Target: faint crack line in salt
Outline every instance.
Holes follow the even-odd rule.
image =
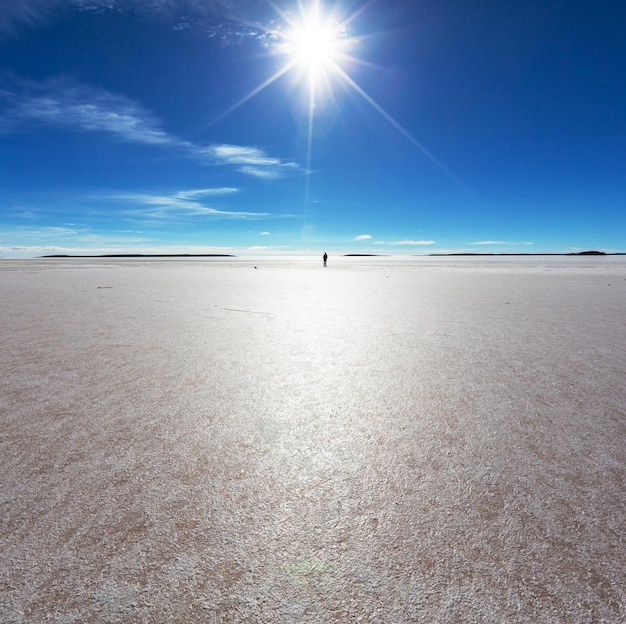
[[[235,311],[248,313],[265,315],[272,316],[277,316],[275,315],[276,314],[259,311],[255,311],[242,309],[236,309],[224,307],[223,309],[226,310],[231,311]]]

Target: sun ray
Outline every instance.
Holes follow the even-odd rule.
[[[356,40],[347,35],[347,26],[352,22],[376,0],[371,1],[341,21],[334,21],[331,16],[323,14],[321,0],[313,0],[306,8],[302,0],[298,0],[301,21],[297,22],[280,12],[291,29],[286,33],[281,33],[282,42],[278,52],[285,55],[291,60],[291,68],[300,67],[305,72],[309,98],[307,144],[307,178],[305,194],[305,202],[309,201],[310,187],[309,177],[312,160],[312,141],[313,137],[315,97],[319,95],[319,83],[322,77],[336,76],[357,93],[397,131],[450,179],[469,193],[474,194],[451,170],[417,139],[410,133],[370,95],[350,76],[343,66],[357,64],[368,67],[374,67],[374,65],[348,53],[348,49]]]
[[[255,96],[277,80],[282,76],[290,71],[296,65],[296,60],[291,62],[282,67],[271,76],[248,93],[225,111],[216,117],[204,128],[205,130],[223,119],[229,115]]]
[[[476,198],[475,193],[423,144],[407,130],[351,77],[348,68],[357,65],[375,69],[376,65],[350,53],[350,49],[358,42],[369,39],[367,35],[357,39],[349,34],[348,27],[377,0],[371,0],[343,18],[335,11],[326,11],[322,0],[297,0],[295,15],[286,11],[269,0],[269,4],[280,18],[283,27],[262,28],[275,41],[270,54],[285,58],[284,63],[268,78],[211,121],[209,127],[222,120],[278,80],[292,72],[297,72],[293,79],[302,81],[307,92],[306,164],[304,197],[305,219],[310,199],[316,100],[323,97],[332,91],[333,83],[338,81],[346,85],[367,102],[379,115],[416,148],[436,167],[457,185]]]
[[[314,120],[315,98],[315,86],[311,85],[309,93],[309,106],[308,117],[307,140],[306,167],[305,178],[304,201],[304,210],[303,219],[305,223],[308,216],[308,210],[310,199],[311,165],[312,167],[312,149]]]
[[[390,124],[403,136],[418,149],[437,167],[453,181],[465,190],[473,195],[473,191],[467,187],[463,181],[461,180],[428,149],[399,123],[360,86],[338,65],[334,64],[333,69],[347,84],[367,102]]]
[[[371,0],[347,16],[341,24],[341,27],[346,30],[350,23],[354,21],[358,17],[378,0]]]

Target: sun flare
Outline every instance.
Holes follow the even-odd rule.
[[[330,24],[324,24],[317,21],[311,21],[295,27],[286,37],[285,52],[298,65],[304,66],[307,70],[316,72],[334,61],[342,46],[343,39],[337,28]]]
[[[282,9],[271,0],[267,0],[279,17],[279,25],[261,29],[271,43],[269,55],[280,58],[277,67],[272,74],[212,121],[210,125],[216,123],[233,112],[280,79],[290,78],[292,87],[303,92],[304,97],[293,100],[304,105],[308,119],[306,169],[307,174],[311,172],[312,154],[315,116],[322,107],[318,104],[326,103],[332,106],[336,100],[333,93],[336,86],[356,93],[427,158],[459,186],[469,191],[464,183],[402,125],[361,86],[352,75],[356,66],[371,68],[377,67],[363,58],[354,50],[373,35],[361,35],[357,38],[350,34],[357,20],[375,0],[367,0],[357,11],[346,14],[339,0],[330,8],[321,0],[295,0],[296,4],[293,10]],[[306,175],[305,205],[308,201],[310,176]]]
[[[337,74],[337,68],[350,59],[349,52],[355,41],[348,33],[346,20],[341,21],[335,13],[325,11],[323,6],[319,1],[313,0],[309,6],[300,5],[300,12],[296,15],[281,14],[286,27],[277,32],[278,44],[275,49],[276,53],[285,59],[286,67],[296,70],[297,75],[306,78],[309,88],[314,88],[321,78],[328,82],[330,77]]]

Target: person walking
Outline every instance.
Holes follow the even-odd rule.
[[[327,260],[328,256],[326,252],[324,252],[323,257],[323,266],[326,267],[327,265]]]

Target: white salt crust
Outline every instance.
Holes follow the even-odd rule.
[[[326,269],[319,258],[295,261],[266,259],[192,260],[56,260],[0,261],[0,621],[7,623],[147,622],[300,623],[352,622],[531,623],[617,623],[626,621],[626,258],[478,259],[330,259]]]

